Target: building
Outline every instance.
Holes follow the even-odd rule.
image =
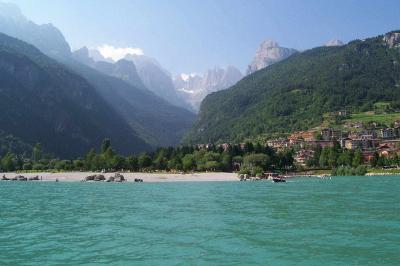
[[[351,150],[362,149],[363,143],[362,139],[351,139],[349,138],[345,140],[345,148],[349,150]]]
[[[299,131],[301,132],[296,132],[292,134],[288,137],[288,140],[292,142],[292,141],[296,141],[300,139],[303,139],[305,141],[310,141],[315,140],[315,136],[317,132],[318,131]]]
[[[299,150],[294,157],[295,162],[301,165],[305,166],[307,161],[313,158],[315,152],[313,150],[307,149],[301,149],[303,150]]]
[[[308,141],[304,143],[304,147],[314,147],[321,146],[322,148],[329,147],[333,147],[334,145],[334,141],[317,140],[312,140],[314,141]]]
[[[289,141],[285,139],[279,139],[275,140],[268,140],[267,143],[268,146],[278,150],[287,148],[288,146],[289,148]]]
[[[384,128],[386,129],[381,129],[379,132],[379,137],[383,138],[384,139],[391,139],[397,137],[397,130],[393,128]]]

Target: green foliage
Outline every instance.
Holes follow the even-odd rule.
[[[243,166],[250,169],[255,169],[253,168],[261,169],[261,171],[271,168],[271,160],[269,156],[265,154],[251,154],[246,156],[245,156],[243,160]]]
[[[278,167],[292,167],[293,159],[291,150],[281,152],[277,154],[273,149],[263,146],[258,143],[247,143],[244,148],[240,145],[232,145],[225,150],[221,147],[211,145],[206,149],[195,148],[190,146],[159,148],[153,152],[143,153],[137,156],[129,156],[125,157],[116,153],[113,149],[110,140],[102,141],[101,148],[102,153],[98,153],[93,148],[87,153],[83,159],[79,158],[72,160],[63,160],[47,158],[43,158],[39,160],[28,159],[9,153],[0,160],[0,167],[2,171],[24,170],[45,171],[49,170],[66,171],[162,171],[221,171],[230,172],[234,170],[233,166],[235,163],[235,171],[239,170],[237,163],[243,171],[254,176],[258,174],[262,174],[265,169],[273,170]]]
[[[182,162],[183,170],[188,171],[194,170],[196,167],[196,163],[194,157],[195,156],[191,154],[187,154],[182,158]]]
[[[396,48],[390,49],[382,40],[382,35],[363,41],[354,41],[344,46],[338,47],[319,47],[293,55],[287,59],[246,77],[230,89],[208,95],[202,104],[197,122],[184,139],[186,143],[226,142],[241,142],[247,139],[254,139],[261,135],[265,135],[304,130],[320,125],[323,120],[323,114],[344,109],[357,112],[361,109],[366,110],[378,102],[386,102],[383,112],[388,112],[388,104],[394,109],[398,109],[400,105],[400,90],[398,86],[400,79],[400,64],[393,62],[400,62],[400,54]],[[329,160],[325,157],[321,164],[329,165]]]
[[[335,176],[363,176],[367,173],[367,169],[366,166],[362,165],[360,165],[356,167],[342,166],[338,168],[333,169],[332,171],[332,175]]]
[[[33,161],[37,162],[38,161],[42,158],[42,147],[40,143],[37,143],[34,147],[32,152],[33,156]]]
[[[239,172],[239,174],[246,174],[250,175],[251,174],[251,170],[245,167],[243,167]]]
[[[14,171],[15,169],[14,157],[13,154],[9,153],[7,153],[1,160],[1,168],[2,170],[7,172]]]

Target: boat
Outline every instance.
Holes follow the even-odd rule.
[[[273,182],[277,183],[282,182],[286,182],[286,179],[282,176],[276,176],[278,177],[273,177]]]
[[[285,177],[277,173],[266,173],[263,175],[267,178],[265,179],[272,180],[274,182],[286,182],[286,181]]]

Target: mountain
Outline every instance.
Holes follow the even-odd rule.
[[[62,57],[69,56],[71,52],[69,45],[64,38],[61,32],[51,24],[38,25],[30,21],[25,17],[22,14],[20,10],[15,4],[0,2],[0,32],[5,34],[25,41],[33,45],[47,55],[54,57]]]
[[[208,94],[228,88],[232,86],[244,77],[241,72],[236,68],[232,66],[228,66],[227,68],[221,68],[217,67],[209,70],[202,76],[194,74],[189,75],[183,74],[177,76],[174,80],[175,87],[178,92],[181,96],[181,98],[188,102],[194,110],[198,111],[200,107],[201,102]]]
[[[0,5],[0,20],[8,22],[10,36],[19,38],[24,41],[41,45],[49,36],[48,44],[52,49],[47,49],[43,45],[41,51],[52,57],[62,64],[77,80],[84,80],[90,88],[94,101],[103,101],[99,103],[107,110],[105,117],[113,116],[113,126],[109,126],[109,123],[104,123],[106,129],[98,130],[99,138],[104,136],[102,132],[106,131],[110,137],[118,134],[122,137],[114,145],[120,147],[119,143],[128,142],[120,152],[138,152],[159,146],[173,146],[179,144],[184,132],[190,128],[195,118],[194,114],[182,108],[176,107],[137,83],[144,84],[135,75],[133,64],[127,60],[115,64],[111,62],[111,70],[116,72],[105,74],[105,69],[110,66],[107,62],[101,62],[102,72],[91,66],[87,62],[82,63],[75,57],[84,55],[85,51],[72,55],[69,49],[69,45],[65,42],[67,49],[62,49],[63,45],[50,45],[58,40],[65,40],[61,33],[54,27],[54,31],[60,33],[47,36],[40,35],[42,26],[36,24],[32,22],[21,23],[20,13],[18,9],[14,13],[7,11],[8,5]],[[89,111],[86,115],[83,111],[80,116],[90,121],[87,126],[104,121],[97,116],[92,116]],[[80,104],[80,98],[73,98],[71,104]],[[82,146],[82,151],[92,144],[90,140],[90,145]],[[93,143],[97,141],[97,136],[93,136]],[[59,137],[55,142],[63,143]],[[137,148],[130,144],[137,142]],[[129,136],[126,131],[130,132],[133,136]],[[131,70],[128,77],[126,74]],[[59,95],[55,93],[56,99]],[[27,32],[21,35],[20,32]],[[64,146],[60,145],[60,150]],[[24,111],[29,112],[28,108]]]
[[[135,66],[133,62],[123,59],[116,62],[96,61],[91,58],[89,50],[87,47],[84,47],[78,50],[77,50],[72,53],[72,57],[76,60],[82,63],[95,69],[104,74],[112,76],[123,80],[129,83],[137,88],[140,88],[146,90],[145,86],[140,78],[138,74]]]
[[[171,76],[155,59],[142,55],[132,55],[128,54],[125,58],[126,60],[131,61],[135,64],[139,76],[146,87],[155,94],[160,97],[166,100],[170,103],[176,106],[182,107],[191,110],[188,104],[180,98],[175,90],[174,84]]]
[[[115,148],[122,153],[138,152],[147,150],[151,147],[140,139],[132,128],[118,115],[116,111],[99,96],[96,91],[85,79],[73,73],[64,66],[43,54],[33,46],[4,34],[0,34],[0,122],[2,135],[12,135],[11,140],[20,140],[27,145],[33,145],[40,142],[46,152],[66,158],[70,158],[82,155],[93,147],[97,147],[104,138],[110,138]]]
[[[323,114],[330,112],[346,109],[355,111],[371,108],[375,102],[387,102],[396,108],[400,108],[400,30],[365,40],[356,40],[342,46],[320,47],[295,54],[285,60],[250,75],[243,79],[230,89],[210,94],[203,102],[195,125],[186,136],[185,141],[189,143],[199,143],[225,141],[242,141],[247,138],[251,138],[266,134],[304,130],[320,125],[323,120]]]
[[[329,47],[332,46],[341,46],[345,44],[340,40],[334,39],[330,40],[324,45]]]
[[[267,67],[271,65],[287,58],[293,54],[297,52],[295,49],[280,47],[278,43],[272,40],[267,40],[262,42],[258,49],[257,49],[255,57],[251,63],[248,67],[246,74],[248,75],[253,73],[259,70]]]
[[[121,79],[103,73],[74,59],[66,59],[61,62],[73,71],[84,77],[96,90],[107,103],[114,107],[117,112],[125,119],[133,130],[143,139],[153,147],[162,146],[174,146],[179,144],[181,139],[184,134],[192,125],[195,118],[194,114],[185,109],[172,105],[145,88],[138,88]]]

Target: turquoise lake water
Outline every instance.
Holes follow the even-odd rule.
[[[138,184],[88,183],[0,182],[0,265],[78,265],[82,264],[127,265],[400,265],[400,177],[339,177],[328,180],[305,178],[294,179],[287,183],[276,184],[269,182],[144,183]]]

